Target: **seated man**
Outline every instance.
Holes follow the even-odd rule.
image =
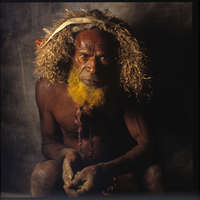
[[[152,141],[139,108],[138,100],[144,97],[149,78],[144,73],[143,54],[139,47],[137,40],[133,37],[129,27],[121,20],[96,10],[90,11],[81,10],[76,12],[68,11],[66,18],[59,21],[47,34],[43,41],[37,41],[37,56],[36,60],[37,66],[36,71],[41,76],[36,85],[36,99],[39,110],[42,136],[42,151],[47,160],[36,165],[31,177],[31,193],[33,197],[38,197],[52,194],[56,188],[61,187],[68,196],[78,196],[93,193],[101,193],[105,195],[113,192],[132,191],[139,191],[162,192],[162,186],[160,182],[160,169],[154,162]]]

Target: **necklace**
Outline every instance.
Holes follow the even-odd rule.
[[[82,129],[81,114],[81,106],[79,105],[75,106],[77,107],[75,115],[75,120],[74,121],[76,125],[77,123],[78,131],[78,139],[79,151],[81,154],[81,148],[82,142],[81,135]]]
[[[77,106],[75,117],[75,122],[77,125],[78,138],[79,152],[82,153],[82,142],[83,128],[83,124],[81,119],[83,115],[84,114],[88,114],[89,116],[89,109],[85,106],[86,107],[78,105]],[[90,143],[89,157],[94,158],[94,145],[92,139],[92,128],[89,123],[88,127],[89,135],[89,145]]]

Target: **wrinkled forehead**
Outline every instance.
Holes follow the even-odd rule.
[[[107,49],[109,46],[108,42],[108,38],[106,34],[104,32],[100,31],[97,29],[89,29],[91,30],[86,30],[81,32],[76,35],[75,39],[75,43],[76,49],[92,49],[107,50]]]

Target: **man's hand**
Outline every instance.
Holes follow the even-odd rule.
[[[63,172],[62,177],[64,182],[64,186],[66,186],[70,185],[73,178],[76,172],[81,169],[81,158],[80,154],[76,151],[72,149],[69,149],[66,154],[63,162]]]
[[[104,169],[103,165],[101,164],[96,164],[98,165],[94,165],[86,167],[80,171],[76,173],[76,174],[74,178],[69,185],[64,187],[65,190],[68,195],[73,197],[80,196],[86,194],[90,193],[88,192],[93,192],[95,191],[103,188],[107,182],[108,176],[105,176]]]

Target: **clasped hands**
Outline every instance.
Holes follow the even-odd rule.
[[[70,150],[66,155],[63,162],[63,173],[64,189],[68,196],[73,197],[81,196],[82,195],[87,194],[90,192],[94,192],[98,190],[102,190],[102,189],[106,182],[109,183],[107,174],[105,177],[105,168],[103,163],[99,163],[95,165],[91,165],[81,169],[81,159],[82,161],[80,154],[74,150]],[[104,183],[102,179],[103,177],[106,179]]]

